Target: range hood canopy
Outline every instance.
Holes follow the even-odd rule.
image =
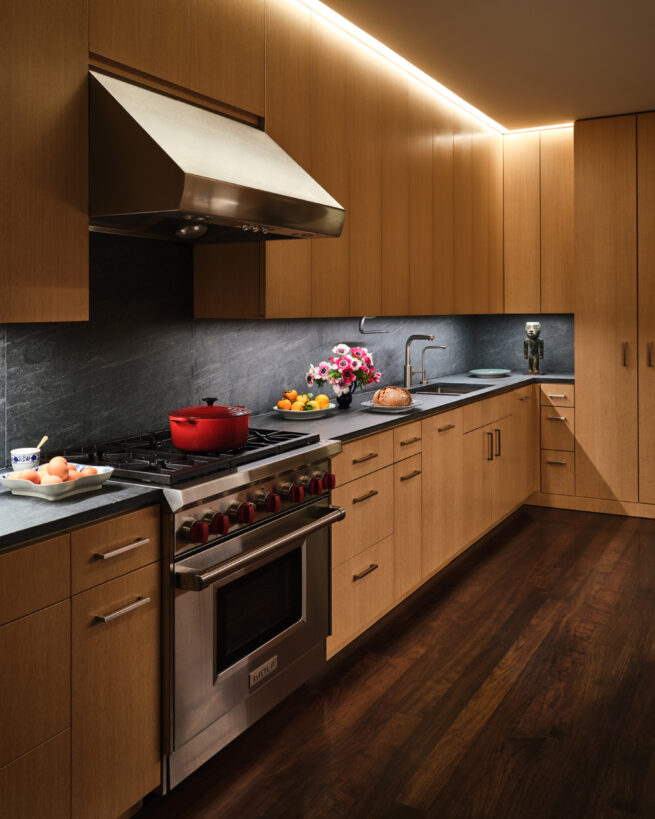
[[[346,211],[263,131],[204,109],[106,75],[90,71],[90,224],[94,230],[183,241],[230,242],[285,238],[339,237]]]

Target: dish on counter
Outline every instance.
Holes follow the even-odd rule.
[[[60,500],[99,489],[106,480],[110,478],[115,468],[106,466],[96,466],[97,474],[78,478],[74,481],[69,481],[53,484],[35,484],[30,481],[22,479],[15,479],[15,471],[7,471],[0,474],[0,480],[2,486],[6,486],[14,495],[37,497],[52,501]],[[79,473],[87,464],[80,464],[69,462]]]
[[[378,405],[373,403],[373,401],[363,401],[360,406],[371,411],[386,413],[400,413],[409,411],[419,406],[423,403],[422,401],[412,400],[412,403],[407,405],[391,406]]]
[[[497,369],[492,368],[488,369],[475,369],[469,370],[469,373],[475,377],[482,378],[500,378],[508,376],[511,374],[511,370],[507,369]]]
[[[336,403],[331,403],[323,409],[305,410],[298,411],[294,410],[287,410],[281,409],[276,406],[273,408],[278,414],[278,415],[286,420],[301,421],[316,419],[324,416],[334,410],[336,407]]]

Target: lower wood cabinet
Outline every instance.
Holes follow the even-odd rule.
[[[417,454],[393,465],[393,508],[394,550],[394,598],[399,601],[422,582],[422,521],[421,516],[422,494],[422,454]]]
[[[159,563],[155,563],[72,597],[72,815],[81,819],[115,819],[160,784],[160,588],[161,580]]]

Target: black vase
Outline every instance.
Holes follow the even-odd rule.
[[[336,397],[337,406],[341,409],[349,409],[352,403],[353,395],[351,390],[347,391],[349,392],[344,392],[343,394]]]

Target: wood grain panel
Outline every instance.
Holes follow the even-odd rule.
[[[394,523],[394,474],[393,467],[389,466],[332,490],[332,501],[334,505],[343,507],[346,511],[346,518],[331,527],[332,554],[332,566],[336,567],[373,544],[393,533]]]
[[[87,81],[88,47],[87,7],[85,0],[63,0],[57,4],[29,0],[4,5],[0,44],[5,65],[0,91],[4,103],[3,126],[0,130],[0,176],[4,188],[0,210],[0,243],[3,249],[2,274],[0,285],[0,322],[88,321],[88,106]]]
[[[345,35],[333,29],[316,15],[312,15],[311,30],[311,157],[312,175],[348,212],[350,207],[350,188],[348,150],[349,140],[347,115],[348,109],[348,56],[351,45]],[[350,228],[347,216],[340,238],[312,239],[312,316],[345,316],[349,314],[350,252]]]
[[[540,400],[542,406],[550,406],[571,407],[575,407],[575,386],[572,384],[548,383],[543,383],[539,385],[540,387]]]
[[[519,134],[508,134],[503,137],[504,155],[504,230],[505,312],[510,313],[541,312],[540,283],[541,270],[540,181],[540,132]]]
[[[421,583],[422,575],[422,519],[421,515],[422,499],[422,456],[419,454],[393,465],[393,520],[394,542],[394,600],[401,600]]]
[[[311,173],[311,129],[310,112],[311,78],[311,15],[308,10],[293,6],[284,0],[266,0],[266,65],[265,114],[266,132],[307,171]],[[302,317],[311,316],[311,244],[309,240],[282,240],[265,243],[265,315],[270,318]]]
[[[407,315],[410,309],[409,294],[409,116],[409,80],[395,68],[382,66],[380,74],[381,94],[384,101],[382,111],[382,315]]]
[[[478,538],[494,524],[493,492],[496,475],[495,464],[493,460],[493,430],[491,426],[485,426],[467,433],[463,437],[463,457],[462,476],[467,492],[467,501],[466,514],[462,516],[462,538],[464,543],[472,542]]]
[[[393,458],[394,462],[402,460],[421,452],[422,444],[422,421],[410,422],[393,428]]]
[[[190,0],[189,56],[189,85],[191,89],[251,113],[263,116],[265,111],[265,0]]]
[[[196,244],[193,249],[194,267],[194,318],[263,318],[266,301],[264,243]],[[240,283],[237,288],[235,282]]]
[[[433,93],[420,85],[412,82],[409,87],[408,107],[409,169],[409,312],[413,315],[431,315],[435,313],[434,304],[433,239],[433,190],[432,186],[433,170]]]
[[[541,406],[541,448],[548,449],[574,451],[575,447],[575,409],[563,407]]]
[[[454,121],[452,109],[435,99],[433,101],[433,236],[433,307],[436,314],[443,315],[455,312],[454,236],[454,146],[453,137]]]
[[[352,44],[348,52],[348,103],[347,110],[349,141],[350,208],[346,218],[350,223],[350,269],[354,272],[350,279],[350,296],[349,311],[351,315],[378,315],[381,311],[381,241],[382,196],[381,155],[381,110],[379,64],[378,59]]]
[[[636,158],[636,117],[626,116],[575,123],[575,213],[576,321],[575,332],[576,406],[576,495],[636,502],[638,495],[637,382]]]
[[[574,174],[573,127],[541,132],[541,313],[574,313]]]
[[[474,190],[473,149],[474,133],[471,122],[465,117],[461,115],[455,119],[453,141],[453,242],[455,287],[453,312],[463,314],[474,312],[474,306],[476,299],[476,285],[473,263],[473,204]]]
[[[341,485],[376,470],[382,469],[393,462],[393,430],[387,431],[348,442],[343,444],[343,451],[331,460],[331,470],[336,475],[337,487]]]
[[[548,450],[541,450],[541,492],[551,494],[575,495],[575,452]]]
[[[72,599],[72,816],[81,819],[119,816],[161,783],[160,712],[160,563],[155,563],[78,595]],[[138,597],[150,597],[149,603],[110,622],[97,622],[96,615],[105,616],[136,601]]]
[[[0,769],[0,803],[4,816],[14,819],[70,819],[70,730],[66,730],[8,765]]]
[[[136,511],[118,516],[102,522],[73,531],[71,535],[71,581],[73,594],[100,584],[159,559],[160,553],[160,505],[154,505]],[[98,557],[128,545],[139,544],[136,548],[104,559]]]
[[[70,595],[70,535],[64,534],[27,546],[0,555],[0,625],[65,599]]]
[[[463,428],[465,433],[488,424],[510,414],[511,410],[510,404],[511,400],[510,394],[508,393],[481,400],[465,405],[462,409],[462,418]]]
[[[503,148],[502,137],[498,134],[487,132],[486,136],[488,184],[488,204],[487,217],[489,226],[488,231],[488,247],[487,251],[488,265],[487,275],[488,281],[488,296],[486,308],[489,313],[502,313],[504,309],[504,268],[503,223],[504,218],[503,203]]]
[[[182,86],[189,85],[189,0],[89,0],[89,51],[98,55]]]
[[[655,503],[655,379],[655,113],[638,115],[637,123],[638,137],[638,270],[639,384],[639,502]]]
[[[70,726],[70,601],[65,601],[6,625],[0,628],[0,704],[0,767]]]

